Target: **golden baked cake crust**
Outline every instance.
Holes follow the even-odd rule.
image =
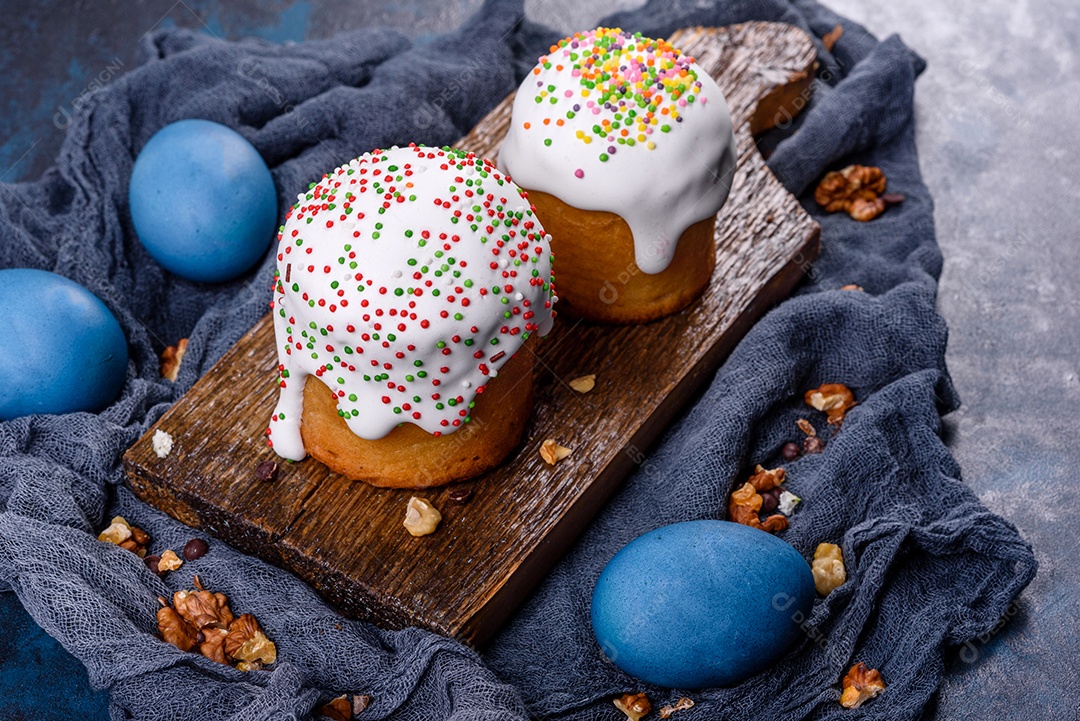
[[[737,162],[736,143],[726,99],[714,79],[690,57],[669,43],[620,29],[603,27],[577,33],[554,44],[521,83],[513,102],[508,130],[499,150],[499,166],[529,193],[538,217],[550,234],[558,266],[559,294],[569,310],[592,321],[640,324],[685,308],[707,285],[715,262],[712,236],[716,215],[729,195]]]
[[[647,322],[679,311],[696,299],[708,284],[715,266],[715,216],[705,219],[688,227],[679,239],[674,257],[665,270],[656,274],[643,274],[635,262],[634,240],[629,227],[620,216],[604,211],[588,211],[574,208],[555,197],[541,191],[528,191],[537,214],[552,237],[551,248],[559,268],[558,278],[562,312],[596,322],[627,324]]]
[[[450,435],[435,436],[411,423],[403,423],[381,439],[367,440],[353,434],[338,413],[337,402],[329,388],[315,376],[307,377],[300,431],[308,453],[334,471],[355,480],[362,480],[374,486],[398,488],[429,488],[474,477],[498,465],[519,444],[533,409],[532,351],[527,346],[505,364],[499,376],[488,383],[484,393],[478,395],[471,413],[472,421]]]

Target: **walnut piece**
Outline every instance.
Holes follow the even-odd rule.
[[[583,394],[590,392],[595,386],[596,374],[590,374],[573,379],[569,383],[570,387],[577,392]]]
[[[175,570],[179,568],[183,565],[183,561],[179,558],[175,552],[170,549],[162,553],[158,562],[158,572],[169,571]]]
[[[199,631],[172,608],[164,598],[159,596],[158,600],[162,607],[157,611],[157,619],[158,629],[165,641],[186,652],[191,650],[195,645],[199,636]]]
[[[567,457],[572,453],[571,449],[562,446],[552,439],[546,439],[542,444],[539,451],[540,455],[547,464],[554,465],[559,461]]]
[[[822,42],[826,49],[826,50],[831,51],[837,41],[842,37],[844,29],[841,24],[837,24],[834,28],[823,36],[822,37]]]
[[[173,606],[180,615],[200,630],[209,627],[227,628],[234,618],[225,595],[221,593],[213,593],[204,589],[196,575],[194,581],[198,591],[181,590],[173,594]]]
[[[694,706],[694,701],[686,697],[682,697],[673,705],[667,705],[662,707],[659,712],[659,717],[662,719],[666,719],[678,711],[690,709]]]
[[[372,700],[371,696],[366,694],[358,694],[353,696],[352,701],[352,712],[354,716],[358,715],[366,709]]]
[[[441,514],[431,503],[428,499],[413,496],[408,500],[404,526],[410,534],[416,537],[427,535],[435,531],[442,518]]]
[[[859,662],[852,666],[842,681],[842,694],[840,700],[842,706],[849,709],[858,708],[867,700],[875,697],[885,690],[885,684],[879,671],[875,669],[869,669],[865,663]]]
[[[754,473],[748,481],[754,488],[758,492],[770,490],[779,486],[785,481],[786,472],[783,468],[779,468],[771,470],[764,469],[761,465],[757,465]]]
[[[172,382],[176,381],[181,362],[188,346],[188,338],[183,338],[178,341],[177,346],[168,346],[163,352],[160,358],[160,372],[162,376]]]
[[[812,565],[812,572],[816,588],[819,594],[826,596],[832,591],[845,583],[846,579],[846,573],[841,549],[838,545],[829,543],[821,543],[816,548]]]
[[[867,222],[874,219],[884,211],[886,207],[884,200],[879,197],[870,199],[864,198],[856,198],[852,200],[848,211],[850,216],[854,219],[860,222]]]
[[[759,465],[750,479],[741,487],[732,493],[729,501],[728,512],[729,520],[745,525],[774,533],[787,529],[789,525],[788,519],[783,514],[772,514],[763,521],[758,517],[764,500],[758,491],[767,491],[777,487],[784,481],[785,473],[784,469],[767,470]]]
[[[225,664],[229,663],[226,654],[225,647],[229,633],[226,629],[215,627],[207,627],[201,630],[205,639],[199,644],[199,650],[202,655],[207,658],[218,663]]]
[[[802,451],[803,455],[819,454],[824,451],[825,443],[823,439],[817,436],[816,430],[808,420],[804,419],[799,419],[796,421],[798,428],[806,434],[802,446]]]
[[[204,588],[196,575],[194,580],[197,590],[193,591],[182,590],[174,594],[172,607],[164,597],[157,597],[162,607],[157,612],[158,627],[163,639],[184,651],[191,651],[196,645],[201,654],[210,660],[227,665],[235,662],[238,669],[244,671],[258,670],[276,661],[276,646],[265,635],[254,616],[246,613],[235,619],[224,594],[212,593]]]
[[[131,538],[137,545],[142,547],[145,549],[150,543],[150,537],[148,533],[142,529],[136,526],[130,526],[131,534]]]
[[[118,516],[113,518],[110,525],[99,534],[98,540],[118,545],[131,538],[132,535],[131,526],[123,517]]]
[[[856,404],[852,391],[845,385],[837,383],[829,383],[808,391],[804,395],[804,401],[813,408],[827,413],[828,424],[838,426],[842,423],[847,411]]]
[[[848,212],[851,217],[862,222],[874,219],[886,209],[886,203],[880,196],[885,191],[886,179],[881,169],[873,166],[851,165],[840,170],[827,173],[816,188],[814,196],[817,203],[823,207],[826,212]]]
[[[653,709],[645,693],[638,693],[636,694],[628,693],[618,698],[613,700],[613,704],[621,711],[625,714],[630,721],[638,721]]]
[[[331,719],[334,721],[349,721],[353,718],[352,703],[346,695],[342,695],[317,708],[317,714],[323,717]]]
[[[224,649],[228,656],[236,660],[250,663],[273,664],[276,660],[276,645],[265,635],[253,614],[245,613],[233,621],[228,628],[227,637],[224,643]]]
[[[109,526],[98,535],[100,541],[112,543],[136,554],[141,558],[145,557],[150,540],[150,536],[142,529],[131,525],[121,515],[112,518]]]

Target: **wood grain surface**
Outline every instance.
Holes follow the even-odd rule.
[[[573,542],[676,414],[691,400],[754,321],[795,286],[818,253],[819,227],[765,167],[751,136],[784,120],[806,104],[816,58],[807,34],[781,24],[751,23],[731,27],[681,30],[670,39],[718,79],[734,118],[740,158],[732,190],[717,224],[717,263],[712,282],[701,298],[679,314],[645,325],[621,327],[597,326],[578,321],[557,322],[553,333],[537,345],[537,409],[522,445],[501,467],[472,481],[423,492],[445,516],[436,533],[415,539],[402,528],[409,491],[379,489],[335,475],[313,459],[283,465],[276,482],[258,481],[255,470],[259,462],[279,460],[265,445],[264,431],[277,397],[275,343],[269,314],[246,335],[124,455],[129,485],[139,497],[186,523],[298,574],[346,614],[370,619],[386,627],[421,626],[478,645],[487,641]],[[494,158],[509,120],[512,95],[497,106],[458,146]],[[537,449],[549,437],[572,449],[573,454],[553,467],[542,462]],[[150,439],[158,428],[173,435],[175,446],[165,459],[156,457]],[[584,374],[597,374],[595,390],[585,395],[573,391],[567,382]],[[447,494],[462,487],[475,491],[470,503],[452,503]]]

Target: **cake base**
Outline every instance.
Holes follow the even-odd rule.
[[[630,228],[623,218],[611,212],[579,209],[544,191],[527,190],[538,218],[551,237],[556,289],[560,299],[559,312],[597,322],[620,324],[644,323],[669,315],[683,309],[701,294],[712,276],[716,257],[714,236],[716,216],[711,216],[688,227],[680,237],[671,263],[659,274],[646,274],[636,265],[634,239]]]
[[[499,465],[520,442],[533,408],[533,355],[530,348],[523,346],[503,367],[497,377],[489,381],[483,393],[477,395],[470,422],[451,433],[436,437],[412,423],[403,423],[379,440],[368,440],[354,435],[338,412],[336,400],[331,390],[318,378],[309,376],[305,386],[301,430],[305,447],[309,454],[337,473],[378,487],[415,489],[435,487],[477,476]]]

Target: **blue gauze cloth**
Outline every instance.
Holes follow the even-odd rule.
[[[666,523],[723,516],[728,495],[755,464],[778,465],[781,445],[798,437],[795,420],[811,416],[829,440],[825,452],[788,463],[789,488],[804,499],[783,538],[809,559],[819,541],[842,544],[849,582],[815,605],[809,623],[825,641],[807,638],[775,667],[733,688],[697,692],[681,719],[851,719],[838,703],[840,678],[855,660],[880,669],[889,688],[858,713],[863,719],[916,719],[940,685],[946,651],[990,630],[1036,572],[1032,551],[1011,524],[987,511],[960,479],[960,471],[939,437],[941,415],[959,404],[944,363],[946,328],[933,303],[942,258],[935,242],[931,199],[919,176],[913,132],[913,82],[923,64],[895,36],[880,42],[851,22],[831,53],[816,39],[821,62],[813,104],[771,156],[770,168],[822,223],[823,255],[797,294],[757,322],[698,401],[670,430],[577,543],[483,654],[418,628],[392,632],[340,617],[296,577],[211,539],[212,552],[159,580],[135,555],[95,539],[112,515],[122,515],[151,532],[155,549],[177,548],[197,533],[134,499],[122,486],[121,454],[268,310],[273,255],[241,280],[208,287],[163,273],[137,242],[127,208],[128,180],[135,155],[157,129],[178,119],[205,118],[235,127],[257,147],[273,171],[283,211],[307,184],[342,162],[373,148],[412,142],[440,145],[458,140],[516,85],[557,34],[524,21],[521,0],[492,0],[461,29],[416,48],[394,32],[364,30],[284,47],[254,40],[226,42],[184,30],[159,31],[144,40],[141,65],[94,94],[74,117],[56,165],[37,182],[0,185],[0,267],[40,267],[73,278],[101,297],[119,318],[130,343],[131,360],[123,395],[102,413],[27,417],[0,424],[0,588],[14,591],[35,620],[86,665],[93,685],[109,688],[112,718],[152,720],[298,718],[340,693],[368,693],[374,699],[362,719],[620,719],[611,696],[644,689],[657,707],[685,693],[641,685],[604,660],[589,627],[591,589],[605,562],[630,539]],[[156,636],[156,597],[191,585],[196,572],[238,610],[255,614],[279,649],[274,670],[246,674],[167,645]],[[843,20],[809,0],[743,0],[729,3],[657,1],[604,22],[662,38],[679,27],[765,20],[792,23],[820,37]],[[869,224],[841,214],[822,216],[810,196],[821,173],[854,162],[878,165],[905,201]],[[860,400],[834,439],[801,395],[823,382],[844,382]],[[158,353],[183,336],[191,341],[175,385],[159,378]],[[837,290],[852,282],[867,292]]]

